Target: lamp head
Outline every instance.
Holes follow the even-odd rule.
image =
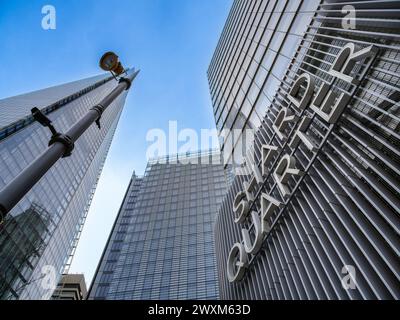
[[[101,68],[102,69],[106,71],[114,72],[117,76],[123,73],[124,69],[117,55],[113,52],[106,52],[101,58],[99,64]]]

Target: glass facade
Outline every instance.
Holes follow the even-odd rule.
[[[74,151],[70,157],[59,160],[49,171],[12,210],[0,227],[0,298],[5,299],[33,299],[50,298],[55,286],[68,263],[83,224],[104,162],[124,104],[127,91],[125,91],[110,105],[101,118],[101,131],[95,126],[90,127],[76,143]],[[0,190],[41,153],[46,149],[50,138],[50,131],[33,121],[29,111],[31,107],[38,106],[45,112],[59,131],[64,132],[70,127],[92,107],[101,101],[117,84],[112,78],[103,75],[18,96],[0,100]]]
[[[310,22],[319,1],[281,0],[275,1],[254,0],[256,1],[234,1],[232,8],[210,65],[208,72],[209,83],[215,121],[220,134],[222,130],[228,130],[222,142],[221,149],[226,156],[225,162],[237,165],[249,146],[244,145],[243,151],[235,150],[240,140],[240,135],[233,135],[234,130],[252,129],[256,131],[260,127],[266,112],[266,105],[271,101],[283,78],[287,67],[291,62],[296,48],[300,44],[301,38]]]
[[[222,299],[400,299],[400,235],[400,157],[399,59],[400,51],[398,1],[305,1],[265,0],[255,1],[235,0],[208,71],[215,118],[219,129],[255,127],[252,157],[244,158],[256,165],[250,170],[238,171],[217,216],[215,234],[220,294]],[[356,15],[355,26],[345,27],[344,5],[352,5]]]
[[[213,230],[216,214],[227,189],[226,177],[218,153],[212,152],[179,156],[179,162],[175,156],[149,161],[143,177],[133,176],[93,281],[89,294],[89,299],[116,299],[120,300],[155,299],[219,299]]]

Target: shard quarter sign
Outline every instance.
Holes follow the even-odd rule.
[[[328,72],[332,79],[331,83],[323,80],[316,91],[316,76],[306,73],[301,74],[294,82],[286,96],[288,102],[287,107],[282,107],[277,114],[272,126],[274,133],[269,145],[263,144],[259,153],[261,158],[260,164],[261,170],[253,162],[249,180],[243,182],[243,190],[237,194],[233,202],[234,222],[244,226],[241,230],[242,242],[238,242],[233,245],[229,253],[227,263],[227,277],[230,282],[240,281],[244,277],[246,269],[250,266],[252,260],[259,252],[275,221],[279,218],[280,214],[271,222],[272,218],[276,212],[282,212],[300,183],[307,170],[299,169],[296,165],[296,159],[293,155],[299,145],[303,144],[313,155],[313,161],[322,147],[322,143],[319,144],[306,133],[315,117],[322,120],[330,129],[326,135],[325,140],[354,94],[373,62],[378,49],[372,46],[357,50],[353,43],[348,43],[340,50]],[[349,90],[338,89],[338,85],[334,85],[336,80],[353,89]],[[291,187],[288,182],[293,176],[297,181],[295,187]],[[274,183],[265,183],[271,176]]]

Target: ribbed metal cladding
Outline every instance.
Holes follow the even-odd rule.
[[[400,196],[400,7],[400,1],[331,1],[323,2],[318,8],[294,55],[275,95],[265,107],[265,115],[261,126],[256,133],[253,152],[257,165],[261,164],[261,145],[275,145],[281,149],[268,164],[267,172],[252,204],[252,209],[260,213],[260,193],[267,193],[285,204],[275,211],[270,219],[271,230],[264,238],[261,250],[253,256],[247,255],[250,261],[243,279],[237,282],[229,282],[226,271],[228,255],[234,243],[242,241],[241,228],[254,229],[250,217],[240,225],[234,223],[233,202],[238,192],[243,191],[243,182],[250,179],[251,175],[237,175],[220,209],[215,226],[215,235],[221,299],[400,299],[400,293]],[[351,97],[336,124],[328,124],[309,107],[300,112],[289,103],[288,92],[302,73],[313,75],[316,81],[314,96],[321,84],[333,82],[332,90],[337,93],[347,92]],[[374,59],[368,63],[357,63],[353,72],[366,72],[358,86],[339,80],[334,80],[329,71],[340,50],[348,43],[356,44],[357,50],[373,45],[380,49]],[[301,118],[305,115],[313,118],[306,133],[319,147],[316,152],[311,152],[302,142],[295,148],[289,147],[287,139],[279,140],[272,126],[278,113],[284,107],[289,108]],[[283,154],[291,154],[296,160],[296,167],[305,172],[304,177],[290,176],[288,183],[292,195],[283,199],[272,174]],[[342,29],[343,5],[353,5],[356,9],[356,29]],[[344,289],[342,282],[346,274],[342,271],[344,266],[354,266],[356,288]],[[299,122],[294,121],[287,126],[285,133],[289,138],[293,136]]]

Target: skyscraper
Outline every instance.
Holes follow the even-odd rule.
[[[87,293],[87,289],[84,276],[83,274],[64,274],[62,277],[55,290],[52,297],[53,300],[85,300]]]
[[[13,209],[0,227],[0,298],[5,299],[33,299],[50,298],[72,254],[79,236],[104,162],[125,102],[126,90],[107,109],[101,119],[101,129],[94,125],[88,129],[76,143],[74,151],[70,157],[59,160]],[[102,75],[0,100],[0,190],[42,152],[46,149],[50,138],[50,131],[33,120],[29,110],[37,106],[52,120],[54,125],[60,132],[64,132],[91,108],[101,101],[117,84],[109,75]]]
[[[227,188],[227,182],[219,154],[214,152],[206,152],[160,158],[149,161],[144,176],[140,178],[134,174],[132,178],[96,273],[89,294],[89,299],[218,299],[216,260],[214,248],[213,225],[217,212]]]
[[[217,217],[215,233],[220,294],[223,299],[400,299],[400,229],[400,135],[400,76],[399,1],[309,1],[263,0],[257,1],[235,0],[208,71],[211,92],[218,129],[255,129],[253,144],[247,148],[244,165],[239,168]],[[230,155],[236,145],[229,142],[221,147]]]

